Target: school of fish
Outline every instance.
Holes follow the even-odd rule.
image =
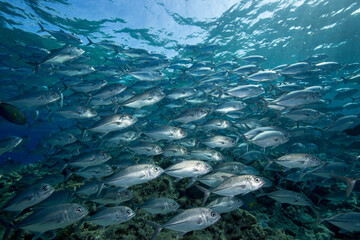
[[[165,220],[161,223],[140,219],[154,228],[153,240],[165,229],[178,232],[180,236],[192,231],[200,230],[222,221],[221,216],[239,208],[244,204],[242,197],[249,193],[259,198],[267,198],[279,203],[311,208],[319,224],[327,222],[347,232],[360,232],[360,212],[352,211],[327,213],[321,205],[326,201],[345,201],[358,191],[356,185],[358,178],[360,106],[359,99],[360,63],[339,63],[326,54],[315,54],[304,59],[267,69],[260,67],[264,61],[271,62],[270,56],[253,55],[235,56],[232,61],[216,62],[215,54],[219,52],[220,46],[215,44],[179,46],[179,56],[169,60],[165,55],[141,49],[130,48],[109,40],[96,41],[89,38],[86,45],[77,35],[60,30],[52,31],[39,24],[39,34],[48,34],[58,42],[58,49],[47,49],[42,46],[30,46],[19,43],[14,46],[1,45],[1,59],[15,58],[21,67],[9,66],[1,62],[0,114],[3,118],[2,124],[28,125],[28,129],[41,128],[50,122],[58,127],[43,136],[36,149],[27,149],[26,144],[33,140],[26,136],[0,136],[0,156],[8,152],[22,151],[43,156],[42,165],[54,170],[46,177],[37,179],[36,183],[16,192],[11,200],[1,207],[1,211],[13,213],[12,219],[1,218],[0,222],[8,229],[3,238],[7,239],[16,228],[32,232],[35,240],[49,232],[77,223],[91,222],[101,227],[120,224],[136,217],[136,211],[145,211],[149,214],[161,214]],[[193,188],[204,196],[201,204],[184,209],[174,198],[149,198],[146,202],[134,203],[132,187],[157,181],[166,175],[186,189]],[[38,78],[50,77],[57,80],[45,85],[28,83],[24,86],[16,84],[16,79],[29,75]],[[71,180],[78,183],[75,189],[55,190],[58,185]],[[326,190],[340,185],[338,195],[326,196]],[[101,60],[90,57],[94,51],[101,53]],[[302,191],[295,191],[290,186],[302,186]],[[97,205],[95,212],[89,205]]]

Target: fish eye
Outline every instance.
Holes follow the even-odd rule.
[[[125,192],[125,195],[128,196],[129,196],[129,192]]]
[[[48,191],[49,187],[48,189],[48,185],[44,185],[44,187],[43,185],[41,189],[43,190],[41,191]]]
[[[82,213],[82,211],[83,211],[81,207],[80,207],[76,209],[77,214],[78,213]]]
[[[174,206],[176,206],[176,203],[174,202],[171,204]]]
[[[216,215],[216,214],[213,210],[211,213],[212,218],[213,217],[217,216]]]
[[[130,210],[126,210],[126,214],[129,215],[131,215],[131,211]]]
[[[260,179],[258,178],[256,178],[254,179],[256,183],[259,183],[260,181]]]
[[[154,168],[155,171],[159,171],[159,168],[157,167]]]

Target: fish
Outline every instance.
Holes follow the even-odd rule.
[[[168,229],[173,230],[178,232],[180,236],[184,235],[188,232],[203,229],[214,224],[221,218],[220,214],[219,214],[212,210],[208,208],[191,208],[193,209],[188,209],[177,215],[171,219],[166,223],[162,225],[152,222],[147,220],[146,222],[150,225],[156,229],[151,239],[155,240],[162,229]]]
[[[133,142],[127,147],[132,151],[133,151],[137,154],[141,155],[152,156],[159,155],[163,153],[163,150],[159,145],[151,143],[145,142]]]
[[[35,72],[38,73],[39,68],[41,65],[48,64],[52,64],[59,65],[77,58],[81,56],[85,51],[83,49],[66,45],[61,48],[50,51],[50,53],[44,58],[39,62],[26,62],[29,64],[35,66]]]
[[[53,71],[52,72],[62,75],[70,77],[87,75],[92,73],[96,71],[93,67],[88,65],[82,64],[71,64],[73,65],[64,66],[60,67],[60,68]]]
[[[0,156],[7,152],[10,152],[20,145],[23,140],[22,138],[15,136],[10,137],[4,138],[0,140]]]
[[[197,159],[207,161],[214,161],[216,162],[224,160],[224,156],[219,152],[215,150],[209,149],[193,149],[189,154],[195,159]]]
[[[65,42],[69,44],[82,44],[82,40],[75,34],[74,33],[70,34],[63,31],[64,30],[56,31],[46,30],[39,22],[38,24],[40,28],[41,29],[37,32],[47,32],[49,33],[58,40],[61,41]]]
[[[275,162],[276,163],[287,168],[288,169],[295,168],[299,168],[301,169],[314,167],[318,166],[323,163],[315,156],[310,154],[300,153],[295,153],[293,154],[288,154],[281,157],[274,161],[270,161],[269,163]]]
[[[170,145],[166,145],[163,149],[163,153],[162,154],[166,157],[176,157],[183,156],[188,154],[188,149],[185,147],[180,145],[174,144],[168,144]]]
[[[176,178],[175,182],[177,182],[183,179],[184,178],[188,178],[188,177],[192,178],[190,182],[186,187],[187,188],[188,188],[195,182],[197,177],[204,175],[212,171],[212,167],[208,164],[207,163],[200,160],[184,160],[186,161],[181,161],[170,166],[164,170],[164,173],[168,175]]]
[[[87,216],[89,212],[87,208],[81,204],[73,203],[66,203],[68,204],[63,204],[42,208],[36,211],[9,228],[10,230],[14,228],[18,228],[29,231],[34,233],[33,239],[37,239],[42,234],[48,231],[66,227],[78,221]],[[9,233],[7,231],[4,236],[6,240]]]
[[[319,93],[311,91],[312,90],[296,90],[298,91],[294,91],[287,93],[280,97],[274,100],[272,103],[278,105],[286,107],[290,107],[293,108],[298,106],[317,102],[321,99],[321,95]]]
[[[65,164],[64,168],[68,166],[78,168],[84,168],[88,167],[95,166],[105,163],[111,159],[111,155],[104,151],[99,150],[101,151],[91,151],[82,153],[79,155],[72,158]]]
[[[168,140],[170,141],[175,140],[179,140],[185,138],[187,135],[187,133],[183,130],[181,128],[170,126],[158,126],[160,127],[156,127],[150,130],[145,131],[141,132],[148,136],[158,140]]]
[[[60,100],[62,95],[55,91],[51,90],[43,90],[45,91],[26,92],[28,93],[21,94],[12,98],[7,100],[7,103],[10,104],[14,105],[20,108],[21,109],[27,109],[33,107],[43,106]]]
[[[116,114],[114,115],[106,116],[94,123],[91,127],[87,128],[83,128],[82,126],[78,125],[79,128],[83,130],[82,136],[88,131],[99,133],[103,133],[106,134],[115,131],[121,130],[129,127],[136,123],[138,120],[137,118],[127,114]]]
[[[127,188],[131,187],[131,186],[140,184],[148,182],[157,178],[165,171],[160,167],[156,165],[152,164],[139,164],[137,165],[130,166],[112,175],[107,179],[104,182],[105,184],[118,187]]]
[[[112,167],[106,164],[98,164],[100,165],[92,166],[91,166],[77,170],[74,172],[70,174],[68,174],[67,178],[68,178],[73,174],[80,176],[87,179],[94,178],[100,179],[101,178],[109,176],[114,173]]]
[[[108,188],[102,189],[101,185],[100,187],[96,194],[90,195],[86,200],[100,204],[102,206],[110,204],[118,205],[124,202],[131,200],[134,196],[132,192],[130,190],[122,188],[116,188],[118,187],[112,188]]]
[[[258,72],[257,72],[248,76],[247,79],[252,81],[259,82],[272,81],[277,80],[280,76],[277,72],[273,71],[260,71]]]
[[[324,219],[321,221],[326,221],[346,231],[353,232],[358,232],[359,230],[360,218],[360,214],[357,212],[347,212],[343,213],[337,214],[329,218]]]
[[[263,87],[262,87],[258,85],[242,85],[228,90],[227,93],[228,94],[235,97],[240,98],[247,98],[257,96],[263,93],[264,91]]]
[[[120,224],[130,220],[131,219],[136,215],[134,211],[128,207],[124,206],[115,206],[117,207],[112,207],[104,208],[100,211],[97,212],[93,215],[84,221],[94,223],[103,227]]]
[[[223,148],[221,149],[227,148],[231,148],[235,146],[236,146],[236,141],[231,138],[227,136],[220,135],[216,135],[205,139],[200,142],[210,148]]]
[[[7,103],[2,102],[1,104],[0,102],[0,116],[12,123],[19,125],[23,125],[26,123],[27,119],[25,113],[15,106]]]
[[[62,108],[62,109],[55,112],[56,114],[68,119],[84,119],[93,118],[99,115],[98,114],[93,108],[73,105],[71,106],[67,106]]]
[[[152,214],[166,214],[177,211],[177,208],[178,210],[180,206],[175,200],[167,198],[155,198],[153,199],[149,199],[145,202],[138,206],[136,207],[140,208],[145,211]]]
[[[199,120],[207,116],[209,112],[208,111],[204,109],[195,108],[193,109],[188,109],[184,111],[174,119],[171,121],[179,122],[185,124],[195,121]]]
[[[41,202],[48,198],[53,194],[54,190],[54,188],[50,185],[45,183],[41,183],[30,187],[26,189],[22,189],[21,191],[18,191],[14,197],[2,207],[2,210],[13,212],[15,212],[19,214],[24,210]]]
[[[243,195],[259,189],[268,182],[264,178],[258,177],[254,175],[242,175],[238,176],[236,175],[229,178],[222,182],[218,185],[214,187],[209,189],[209,190],[198,185],[197,186],[200,190],[204,192],[204,198],[202,204],[204,205],[210,194],[210,193],[214,193],[218,195],[232,198],[237,195]]]
[[[206,207],[211,209],[219,214],[226,213],[230,212],[239,208],[243,205],[243,202],[240,198],[236,197],[232,198],[224,197],[219,197],[208,204]]]
[[[215,187],[224,181],[231,177],[235,176],[235,174],[223,172],[218,171],[214,171],[202,176],[199,179],[198,177],[198,181],[210,187]]]
[[[285,203],[298,206],[312,206],[313,204],[311,201],[305,194],[287,190],[281,189],[280,189],[273,192],[266,194],[268,196],[276,201],[281,203]]]
[[[132,97],[131,97],[122,103],[122,105],[127,107],[139,109],[146,106],[150,106],[161,101],[166,96],[161,90],[154,88],[156,89],[151,89],[142,93],[136,95]]]
[[[245,56],[239,59],[241,60],[249,63],[253,63],[258,64],[262,62],[267,61],[267,60],[264,56],[258,55],[248,55],[250,56]]]

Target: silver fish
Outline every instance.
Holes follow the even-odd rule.
[[[89,131],[101,133],[108,133],[114,131],[120,130],[131,126],[137,122],[137,118],[127,114],[115,114],[117,115],[107,116],[98,121],[85,131]]]
[[[185,146],[170,144],[172,145],[166,145],[163,149],[163,155],[166,157],[177,157],[186,155],[188,152],[187,148],[183,147]]]
[[[242,85],[228,90],[227,93],[232,96],[234,96],[240,98],[245,98],[257,96],[263,93],[264,91],[264,90],[261,86],[255,85]]]
[[[274,161],[273,162],[290,169],[291,168],[309,168],[318,166],[322,163],[318,158],[314,156],[309,154],[299,153],[296,153],[292,154],[288,154],[281,157]]]
[[[97,178],[99,179],[110,175],[113,174],[113,170],[112,167],[106,164],[99,164],[101,165],[91,166],[74,171],[73,174],[83,177],[87,179],[93,178]]]
[[[217,171],[216,172],[212,172],[198,178],[198,181],[210,187],[215,187],[221,183],[222,182],[235,175],[230,173],[226,173]]]
[[[210,137],[201,141],[201,143],[202,143],[211,148],[230,148],[236,146],[236,141],[229,137],[228,136],[216,135],[217,136]]]
[[[175,140],[179,140],[185,138],[187,135],[187,133],[183,130],[181,128],[170,126],[161,126],[154,128],[151,130],[143,131],[144,134],[158,140],[170,140],[168,141]]]
[[[43,90],[45,91],[40,91],[25,93],[21,95],[19,95],[11,99],[7,100],[7,103],[12,104],[20,108],[27,108],[46,105],[56,101],[59,101],[61,97],[60,94],[54,91],[50,90]]]
[[[134,96],[125,101],[122,105],[127,107],[136,108],[141,108],[143,107],[152,105],[161,101],[165,96],[165,94],[161,91],[156,89],[152,89],[145,92]]]
[[[12,137],[5,138],[0,140],[0,156],[7,152],[11,152],[13,150],[18,146],[20,145],[23,140],[22,138],[16,136],[12,136]]]
[[[114,174],[107,179],[104,183],[110,185],[120,187],[127,188],[131,186],[140,184],[148,182],[160,176],[164,171],[162,168],[156,165],[150,164],[137,164],[139,165],[130,166]]]
[[[206,207],[211,209],[219,214],[224,213],[230,212],[239,208],[244,204],[242,200],[240,198],[236,197],[231,198],[227,197],[220,197],[209,203]]]
[[[329,218],[323,219],[323,221],[327,221],[332,224],[346,231],[353,232],[357,232],[359,231],[360,221],[360,213],[356,212],[346,212],[348,213],[343,213],[335,215]]]
[[[13,212],[21,212],[25,209],[32,206],[37,204],[49,197],[54,191],[54,188],[50,185],[45,183],[41,183],[36,185],[20,191],[16,193],[15,197],[12,198],[6,205],[2,207],[3,210]]]
[[[133,193],[127,189],[119,188],[104,188],[106,189],[102,189],[100,193],[90,196],[89,200],[91,201],[102,205],[113,204],[117,205],[130,200],[134,197]]]
[[[165,214],[176,211],[180,206],[175,200],[167,198],[156,198],[154,199],[149,199],[144,203],[138,206],[140,208],[152,214]]]
[[[89,212],[86,207],[80,204],[74,203],[70,203],[66,204],[62,204],[48,207],[40,209],[23,219],[12,227],[19,228],[33,232],[35,235],[34,239],[36,239],[43,233],[48,231],[66,227],[78,221],[87,216]]]
[[[241,175],[239,176],[234,176],[229,178],[221,183],[215,187],[210,189],[210,190],[204,188],[200,186],[197,186],[200,190],[204,192],[204,196],[203,203],[204,204],[208,198],[210,194],[210,193],[214,193],[218,195],[224,196],[231,197],[231,198],[237,195],[244,195],[253,191],[255,191],[259,189],[268,182],[263,178],[252,175]]]
[[[60,110],[56,111],[55,113],[65,118],[74,119],[84,119],[96,117],[98,114],[95,110],[89,107],[78,106],[74,105],[76,106],[70,106],[64,107]]]
[[[209,112],[207,110],[203,109],[196,108],[194,109],[190,109],[186,110],[180,114],[177,118],[176,118],[171,121],[174,121],[186,124],[190,122],[199,120],[207,116]]]
[[[90,152],[86,152],[79,155],[69,160],[69,162],[67,164],[68,166],[82,168],[99,165],[104,163],[111,159],[111,155],[103,151],[92,151]]]
[[[195,178],[202,175],[206,174],[212,171],[212,167],[208,164],[205,162],[198,160],[185,160],[187,161],[182,161],[171,166],[165,169],[164,172],[168,175],[172,176],[176,178],[176,181],[179,181],[184,178],[188,177]]]
[[[195,159],[203,160],[208,161],[215,161],[215,162],[224,160],[224,156],[219,152],[215,150],[209,149],[193,149],[189,154]]]
[[[131,209],[129,207],[123,206],[118,206],[116,207],[111,207],[105,208],[91,216],[90,218],[86,219],[86,221],[94,223],[103,227],[120,224],[125,222],[128,221],[135,216],[135,212]]]
[[[182,236],[188,232],[196,230],[200,230],[205,228],[214,224],[221,218],[220,214],[219,214],[212,210],[207,208],[195,208],[186,210],[169,220],[166,224],[160,225],[150,221],[147,221],[147,223],[154,227],[155,231],[151,239],[151,240],[155,240],[160,231],[164,228],[176,231]]]
[[[281,189],[267,194],[269,197],[281,203],[285,203],[293,205],[302,206],[312,206],[313,204],[311,201],[305,194],[287,190]]]
[[[72,33],[67,33],[62,30],[58,31],[46,30],[39,22],[38,24],[40,28],[41,29],[37,32],[47,32],[49,33],[58,40],[61,41],[71,44],[81,44],[82,42],[82,41],[76,34]]]

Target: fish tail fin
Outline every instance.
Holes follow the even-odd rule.
[[[96,194],[97,197],[100,196],[101,192],[103,189],[105,185],[105,183],[101,181],[98,177],[94,177],[94,178],[98,185],[98,192]]]
[[[38,24],[40,28],[40,31],[39,29],[38,33],[43,32],[45,32],[46,31],[44,27],[39,23]]]
[[[83,205],[87,200],[86,198],[81,197],[78,193],[74,193],[74,196],[80,200],[80,202],[81,200]]]
[[[204,197],[202,202],[202,206],[205,204],[210,194],[210,191],[207,189],[198,185],[196,187],[201,191],[204,193]]]
[[[94,42],[92,42],[92,40],[88,37],[86,35],[86,37],[89,42],[87,45],[88,46],[94,44]]]
[[[352,191],[357,180],[359,180],[360,178],[354,179],[348,177],[333,175],[330,177],[333,177],[337,179],[341,180],[345,182],[347,186],[346,191],[346,197],[349,197]]]
[[[265,156],[265,157],[267,161],[267,163],[265,167],[264,168],[265,171],[273,162],[269,157]]]
[[[172,121],[169,117],[162,114],[160,115],[167,120],[166,126],[168,126]]]
[[[147,220],[146,219],[146,223],[153,227],[154,229],[155,227],[155,232],[153,234],[151,238],[151,240],[155,240],[163,228],[161,227],[162,226],[154,222]]]
[[[2,238],[3,240],[7,240],[9,237],[14,227],[13,225],[4,219],[2,218],[0,218],[0,225],[1,223],[4,227],[5,225],[6,230]]]
[[[186,189],[190,188],[195,182],[196,181],[196,177],[194,178],[192,178],[185,188]]]
[[[310,205],[309,207],[310,209],[314,214],[316,218],[316,220],[312,225],[312,226],[317,225],[324,221],[324,220],[321,216],[319,212],[314,208],[315,207]]]
[[[134,209],[134,211],[138,210],[139,209],[141,205],[137,205],[132,199],[130,202],[131,206],[132,205]]]
[[[78,124],[75,125],[80,129],[82,133],[81,134],[81,138],[85,138],[84,137],[86,133],[86,129]]]
[[[342,76],[339,77],[342,79],[343,79],[345,85],[346,84],[348,83],[348,79]]]
[[[34,71],[37,75],[39,69],[40,63],[36,62],[26,62],[26,63],[31,65],[34,66]]]
[[[72,176],[73,172],[71,170],[67,169],[65,169],[66,177],[65,175],[64,182],[65,182]]]
[[[105,56],[104,59],[105,57],[104,63],[105,63],[110,60],[109,58]]]

